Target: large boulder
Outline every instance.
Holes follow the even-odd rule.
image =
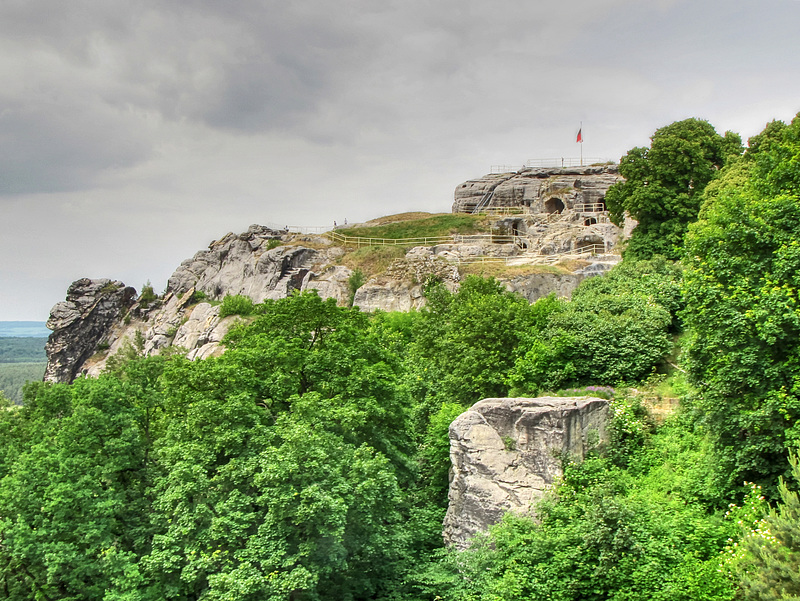
[[[562,473],[562,459],[566,457],[582,459],[591,448],[605,442],[608,413],[608,400],[590,397],[542,397],[538,398],[494,398],[482,400],[457,418],[450,426],[451,456],[452,466],[448,508],[444,523],[443,535],[446,543],[460,549],[466,548],[474,535],[499,522],[506,512],[530,513],[535,502],[541,499],[546,491]]]

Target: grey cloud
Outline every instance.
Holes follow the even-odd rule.
[[[33,97],[24,102],[19,99],[5,102],[0,117],[0,162],[2,169],[0,180],[0,194],[20,194],[32,192],[53,192],[79,189],[92,184],[95,174],[100,171],[130,165],[149,155],[149,144],[140,133],[128,123],[127,119],[104,106],[95,104],[89,99],[84,103],[75,98],[64,101],[58,98]]]

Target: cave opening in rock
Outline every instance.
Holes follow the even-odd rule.
[[[598,236],[591,236],[577,241],[576,245],[576,252],[591,252],[593,253],[604,252],[605,248],[604,240]]]
[[[565,206],[562,200],[556,197],[550,197],[545,203],[545,212],[552,214],[555,213],[559,214],[564,210]]]
[[[588,226],[593,225],[597,223],[597,219],[593,217],[589,217],[584,220],[584,226]]]

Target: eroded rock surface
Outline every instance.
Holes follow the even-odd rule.
[[[55,382],[70,382],[80,373],[81,367],[97,350],[112,325],[126,313],[134,302],[136,291],[119,281],[107,279],[92,279],[84,278],[74,282],[68,289],[66,300],[54,305],[46,326],[53,331],[45,347],[48,359],[44,380]]]
[[[208,357],[223,352],[221,341],[237,317],[219,318],[219,302],[227,295],[245,295],[257,303],[284,298],[296,291],[316,290],[322,298],[334,298],[341,306],[351,303],[350,279],[354,272],[339,261],[347,250],[323,236],[296,234],[254,225],[241,235],[228,234],[182,263],[169,279],[165,295],[154,300],[136,300],[134,290],[112,280],[80,280],[71,286],[67,300],[54,306],[49,325],[55,330],[48,347],[47,380],[69,383],[77,374],[98,375],[105,369],[107,359],[132,345],[142,355],[156,354],[169,347],[182,347],[191,359]],[[461,260],[477,257],[524,260],[519,247],[513,244],[487,242],[484,237],[455,236],[452,244],[412,248],[383,272],[372,276],[355,292],[352,303],[365,311],[407,311],[425,306],[423,286],[432,279],[443,282],[450,291],[457,291],[461,277],[458,266]],[[541,273],[500,278],[509,289],[520,293],[531,302],[552,292],[568,297],[581,280],[591,274]]]
[[[534,213],[549,213],[564,209],[574,209],[579,205],[587,205],[603,202],[606,192],[610,186],[623,179],[619,174],[617,165],[595,165],[579,167],[559,168],[526,168],[514,173],[491,174],[460,184],[455,190],[452,212],[471,212],[477,207],[486,208],[509,207],[527,207]]]
[[[499,522],[505,512],[530,513],[533,503],[541,499],[547,488],[562,474],[560,457],[569,456],[582,459],[590,448],[605,441],[608,415],[608,400],[589,397],[541,397],[537,398],[494,398],[482,400],[457,418],[450,426],[451,456],[452,467],[448,509],[444,523],[443,535],[446,543],[461,549],[468,547],[471,537]]]

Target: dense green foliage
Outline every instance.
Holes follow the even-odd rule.
[[[25,384],[31,381],[41,381],[44,375],[46,364],[45,362],[37,362],[35,363],[0,363],[0,390],[9,399],[18,404],[22,402],[22,391]]]
[[[466,277],[456,292],[433,280],[424,287],[428,305],[418,312],[365,314],[308,292],[256,305],[244,296],[223,299],[220,314],[246,316],[229,332],[223,356],[190,362],[177,353],[144,358],[141,336],[108,362],[106,375],[65,385],[28,384],[20,407],[0,395],[0,598],[21,601],[267,600],[272,601],[518,601],[541,598],[559,601],[714,601],[796,599],[800,593],[800,508],[796,490],[800,468],[789,456],[800,444],[800,313],[797,281],[800,263],[800,117],[790,124],[771,123],[742,156],[736,135],[717,136],[706,122],[688,120],[656,131],[651,149],[633,149],[623,161],[631,185],[609,194],[613,211],[637,211],[643,227],[620,265],[604,276],[586,280],[569,300],[546,297],[531,305],[490,278]],[[613,398],[609,440],[595,446],[583,462],[561,456],[564,474],[530,517],[509,515],[465,551],[442,549],[441,525],[447,503],[450,423],[480,398],[537,393],[571,394],[565,387]],[[681,408],[664,419],[651,418],[642,398],[658,406],[662,395],[681,396]],[[779,500],[777,508],[764,514],[767,502]]]
[[[679,259],[683,253],[683,239],[688,225],[697,218],[705,187],[725,164],[742,153],[741,137],[730,132],[721,137],[707,121],[687,119],[659,129],[652,135],[650,148],[638,147],[631,150],[621,160],[619,170],[625,181],[615,184],[606,194],[606,201],[612,220],[620,225],[626,213],[639,222],[624,251],[626,258],[648,259],[656,255],[662,255],[671,259]]]
[[[466,406],[483,397],[507,395],[509,373],[524,341],[545,330],[553,298],[532,306],[493,281],[470,276],[454,294],[435,282],[428,287],[429,305],[419,313],[366,315],[309,293],[257,305],[227,296],[222,308],[252,315],[230,332],[224,356],[190,363],[178,355],[142,358],[133,346],[109,366],[109,373],[98,379],[81,379],[70,386],[40,384],[28,387],[24,407],[0,413],[0,588],[12,599],[335,599],[413,598],[420,585],[410,575],[441,543],[440,530],[447,497],[448,425]]]
[[[47,338],[11,337],[13,338],[0,338],[0,363],[35,363],[47,361],[44,349]]]
[[[788,126],[773,123],[756,140],[742,161],[723,171],[720,178],[709,186],[699,221],[690,228],[687,244],[685,283],[685,319],[691,331],[688,367],[702,394],[695,401],[716,437],[720,458],[720,477],[730,477],[732,485],[745,479],[762,483],[770,495],[774,495],[778,475],[785,474],[787,449],[800,446],[800,362],[800,308],[798,304],[800,264],[800,117]]]
[[[538,327],[528,329],[514,368],[509,377],[517,392],[532,393],[585,383],[600,384],[615,384],[622,381],[635,381],[647,376],[672,349],[672,333],[680,328],[676,315],[681,307],[680,288],[680,270],[662,259],[637,263],[626,261],[605,277],[588,280],[576,291],[571,302],[549,298],[538,301],[532,309],[539,314]]]
[[[703,439],[677,420],[651,435],[649,426],[637,416],[635,405],[622,400],[616,404],[616,444],[625,449],[623,466],[611,458],[593,455],[580,464],[567,462],[562,483],[545,502],[539,504],[538,520],[510,515],[487,536],[465,552],[444,552],[440,561],[424,569],[420,587],[447,601],[512,601],[544,598],[558,601],[635,600],[733,600],[734,584],[720,569],[719,555],[730,537],[739,535],[735,520],[709,513],[698,500],[695,491],[704,485],[703,463]],[[633,436],[636,444],[623,444],[625,436]]]

